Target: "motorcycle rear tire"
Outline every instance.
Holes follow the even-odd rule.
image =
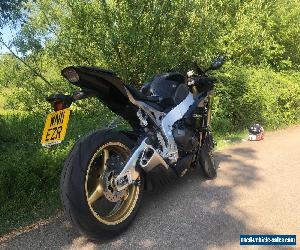
[[[140,175],[139,184],[130,186],[126,195],[120,200],[120,204],[113,205],[121,210],[120,214],[114,215],[116,209],[114,206],[103,218],[101,213],[95,212],[93,207],[101,207],[98,203],[107,198],[104,194],[102,188],[102,194],[98,200],[90,202],[91,195],[86,191],[88,186],[87,181],[90,177],[90,171],[97,172],[97,176],[96,181],[100,180],[98,170],[94,171],[91,163],[94,158],[95,153],[107,145],[113,145],[122,147],[127,150],[127,158],[133,146],[133,142],[126,137],[123,133],[110,130],[99,130],[88,135],[77,142],[69,154],[65,162],[61,177],[61,199],[66,214],[75,227],[84,235],[93,240],[107,239],[116,236],[126,229],[135,217],[140,206],[144,190],[144,179],[143,174]],[[98,159],[105,158],[102,154]],[[114,153],[107,153],[108,155],[116,153],[112,151]],[[106,159],[103,164],[106,165]],[[106,169],[102,173],[103,176]],[[101,184],[96,183],[96,186]],[[133,192],[132,197],[130,192]],[[92,194],[97,190],[96,188]]]

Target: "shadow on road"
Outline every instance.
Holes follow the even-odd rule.
[[[31,244],[30,248],[73,249],[83,248],[88,249],[133,249],[140,248],[163,249],[169,248],[184,249],[207,249],[215,247],[217,249],[223,246],[230,246],[238,243],[240,234],[249,234],[253,233],[266,234],[272,234],[272,232],[266,232],[247,226],[247,221],[252,219],[244,212],[235,206],[237,188],[250,188],[257,183],[263,181],[257,167],[250,164],[248,160],[256,157],[255,150],[245,147],[227,149],[225,153],[216,153],[216,160],[220,166],[218,179],[210,181],[206,181],[198,176],[193,172],[156,193],[146,193],[143,203],[136,219],[126,232],[114,239],[108,242],[93,243],[78,234],[72,226],[62,218],[53,224],[46,225],[28,233],[19,236],[5,243],[7,248],[13,249],[25,244]]]

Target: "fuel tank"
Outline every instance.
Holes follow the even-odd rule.
[[[168,72],[154,77],[148,82],[144,84],[141,90],[142,93],[147,96],[160,96],[160,105],[165,109],[171,108],[177,105],[185,99],[189,92],[189,90],[185,82],[186,81],[185,76],[177,72]]]

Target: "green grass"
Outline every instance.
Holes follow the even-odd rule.
[[[11,112],[13,111],[0,112],[0,215],[0,235],[4,234],[10,230],[23,226],[36,220],[42,217],[47,217],[60,207],[59,192],[59,180],[64,160],[67,154],[76,140],[80,137],[95,129],[107,126],[107,124],[113,117],[112,113],[102,107],[100,107],[98,112],[92,112],[74,111],[71,117],[66,138],[61,144],[50,148],[43,148],[40,144],[41,134],[43,129],[46,113],[42,114],[33,114],[22,112]]]
[[[214,138],[217,142],[217,145],[216,150],[220,150],[230,145],[240,142],[244,139],[247,139],[248,135],[248,131],[246,129],[244,130],[232,133],[222,134],[214,133]]]

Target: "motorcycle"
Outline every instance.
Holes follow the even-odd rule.
[[[66,134],[67,125],[71,112],[69,108],[73,102],[90,97],[97,97],[111,110],[128,121],[132,128],[130,131],[118,131],[111,127],[95,131],[77,141],[66,159],[61,176],[61,198],[65,212],[78,230],[85,235],[94,240],[115,236],[125,230],[133,220],[141,204],[144,191],[158,189],[176,179],[183,177],[189,169],[195,168],[201,171],[207,179],[212,179],[216,177],[217,171],[213,158],[212,151],[215,144],[211,133],[209,129],[212,93],[216,79],[207,75],[207,71],[219,69],[225,61],[224,56],[220,56],[214,60],[209,68],[204,70],[197,66],[195,71],[189,71],[186,76],[177,72],[170,72],[155,76],[152,80],[144,84],[140,91],[130,85],[124,84],[120,78],[113,72],[94,67],[73,66],[63,69],[61,73],[71,84],[81,87],[81,91],[75,91],[72,95],[56,94],[46,99],[56,111],[48,115],[42,138],[42,146],[49,146],[60,143]]]

